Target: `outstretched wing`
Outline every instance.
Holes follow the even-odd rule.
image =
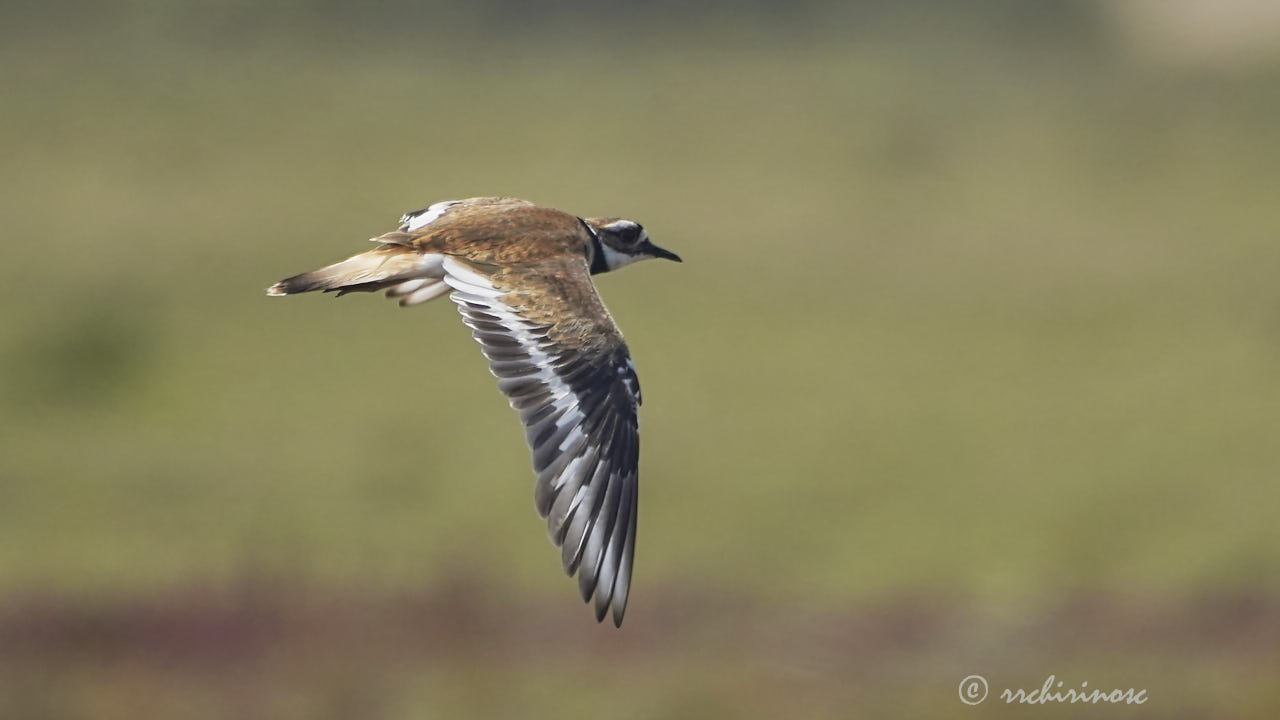
[[[624,339],[593,286],[584,256],[502,267],[469,263],[450,256],[444,260],[445,282],[455,290],[450,295],[490,363],[491,370],[525,426],[537,478],[534,496],[539,514],[546,518],[551,539],[562,551],[563,568],[571,576],[576,573],[583,601],[593,601],[598,621],[611,609],[615,625],[621,625],[628,599],[637,521],[638,407],[641,400],[638,380]]]

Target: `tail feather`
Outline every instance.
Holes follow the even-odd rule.
[[[388,288],[388,297],[402,297],[401,305],[414,304],[429,299],[423,291],[436,285],[443,276],[442,256],[420,253],[412,249],[395,245],[381,245],[376,248],[331,265],[284,279],[270,286],[266,292],[272,296],[290,295],[313,291],[337,292],[339,296],[352,292],[374,292]]]

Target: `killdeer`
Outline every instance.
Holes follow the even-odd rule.
[[[680,262],[679,256],[652,244],[641,224],[621,218],[584,218],[515,198],[473,198],[439,203],[404,215],[397,230],[373,238],[374,248],[332,265],[285,279],[269,287],[266,294],[276,296],[320,290],[339,294],[382,291],[405,307],[424,303],[448,292],[485,355],[498,384],[523,422],[536,476],[535,502],[569,576],[576,574],[583,601],[593,602],[597,622],[611,610],[614,624],[620,627],[628,600],[636,534],[639,382],[625,341],[590,278],[652,256]]]

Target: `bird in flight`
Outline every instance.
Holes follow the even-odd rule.
[[[280,296],[319,290],[339,294],[382,291],[405,307],[421,304],[448,293],[488,361],[499,387],[519,413],[532,455],[536,509],[547,521],[550,538],[560,550],[565,573],[576,576],[583,600],[593,604],[599,622],[611,611],[615,626],[621,626],[629,595],[637,521],[638,409],[642,398],[635,369],[622,334],[597,293],[591,277],[651,257],[681,262],[677,255],[653,244],[641,224],[622,218],[584,218],[519,199],[488,197],[442,202],[403,215],[398,229],[371,239],[377,246],[336,264],[281,280],[267,289],[267,295]]]

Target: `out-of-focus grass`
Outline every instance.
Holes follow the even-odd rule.
[[[684,265],[647,264],[599,280],[603,295],[628,336],[644,385],[643,507],[633,603],[639,611],[677,584],[780,608],[827,613],[912,593],[1002,607],[1047,607],[1063,594],[1096,592],[1182,598],[1227,590],[1275,597],[1280,559],[1273,509],[1280,503],[1280,347],[1276,294],[1280,94],[1274,73],[1172,76],[1101,49],[981,47],[937,33],[843,42],[837,29],[783,42],[740,28],[729,39],[667,33],[505,45],[245,41],[231,49],[143,40],[122,48],[97,35],[18,40],[4,49],[6,231],[0,329],[0,593],[132,598],[172,587],[233,584],[242,576],[393,592],[433,586],[444,569],[464,566],[492,582],[497,614],[519,614],[527,599],[575,603],[531,506],[531,477],[519,430],[447,302],[405,312],[377,297],[266,299],[261,290],[276,279],[347,255],[409,208],[452,197],[510,193],[584,214],[626,214],[685,257]],[[891,697],[860,697],[866,707],[894,708]],[[978,669],[944,667],[948,683]]]
[[[578,610],[558,602],[524,603],[519,614],[504,613],[487,588],[464,571],[439,574],[428,592],[368,593],[352,588],[289,588],[248,584],[235,589],[155,593],[122,602],[79,604],[33,597],[24,606],[0,608],[0,712],[7,716],[97,717],[386,718],[456,715],[514,717],[549,713],[614,717],[813,717],[990,716],[1004,689],[1038,690],[1051,674],[1067,688],[1144,689],[1146,704],[1084,709],[1139,718],[1216,717],[1227,707],[1236,716],[1265,718],[1274,707],[1273,679],[1280,629],[1275,603],[1246,595],[1210,595],[1189,602],[1093,594],[1055,601],[1028,615],[1005,607],[966,607],[917,596],[863,604],[853,610],[815,613],[796,605],[781,613],[730,597],[701,595],[671,585],[628,618],[644,630],[619,632],[583,626]],[[991,683],[986,707],[974,710],[959,703],[959,680],[976,672]],[[1078,717],[1082,707],[1050,704],[1020,710],[1055,717]]]

